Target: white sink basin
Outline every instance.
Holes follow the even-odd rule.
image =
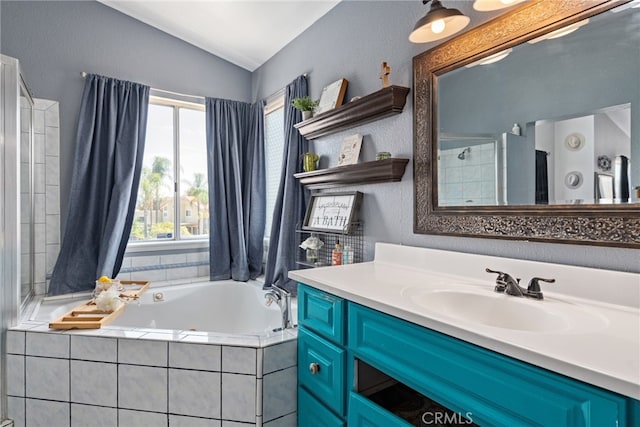
[[[431,312],[479,325],[514,330],[535,332],[592,331],[606,326],[606,320],[599,315],[577,305],[552,299],[536,300],[516,297],[494,292],[490,290],[466,289],[427,291],[417,288],[404,289],[403,295],[409,298],[416,305]]]

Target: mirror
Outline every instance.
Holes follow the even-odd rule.
[[[640,9],[635,2],[609,1],[563,4],[559,2],[531,1],[414,58],[414,140],[415,233],[446,234],[635,247],[640,247],[640,81]]]

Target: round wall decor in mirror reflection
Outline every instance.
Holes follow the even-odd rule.
[[[600,155],[602,156],[598,156],[597,161],[598,168],[604,171],[610,171],[612,166],[612,162],[610,158],[609,157],[605,155]]]
[[[570,171],[565,177],[565,186],[571,189],[576,189],[580,187],[582,185],[583,181],[583,176],[581,172],[577,171]]]
[[[577,151],[581,149],[584,145],[585,140],[585,136],[580,133],[576,132],[568,135],[565,139],[565,145],[567,149],[573,151]]]

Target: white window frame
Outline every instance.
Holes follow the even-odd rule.
[[[284,89],[283,89],[268,98],[266,104],[264,108],[264,118],[266,124],[266,119],[268,115],[280,109],[284,108],[284,102],[285,98],[284,93]],[[266,224],[264,237],[265,245],[268,245],[268,241],[270,237],[266,235],[267,227],[270,227],[270,224]],[[267,142],[265,137],[265,154],[267,151]],[[266,167],[270,167],[267,164]],[[267,213],[267,217],[270,215]],[[283,127],[284,129],[284,122]]]
[[[174,201],[174,227],[173,238],[164,240],[128,241],[126,252],[130,253],[172,249],[190,249],[208,247],[209,243],[209,237],[203,238],[181,239],[180,231],[180,172],[179,137],[180,133],[179,110],[183,108],[195,110],[206,111],[204,102],[204,98],[194,97],[188,96],[152,89],[149,99],[149,104],[161,105],[173,107],[173,169],[174,189],[173,193]]]

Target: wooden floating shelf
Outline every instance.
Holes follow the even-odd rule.
[[[349,165],[307,172],[293,174],[298,180],[309,189],[321,189],[358,184],[364,184],[388,182],[396,182],[401,180],[409,160],[408,158],[391,158],[389,159],[365,162],[353,165]]]
[[[390,86],[334,109],[317,115],[309,119],[294,125],[299,131],[301,135],[308,139],[314,139],[334,133],[389,116],[401,113],[405,105],[409,88],[400,86]]]

